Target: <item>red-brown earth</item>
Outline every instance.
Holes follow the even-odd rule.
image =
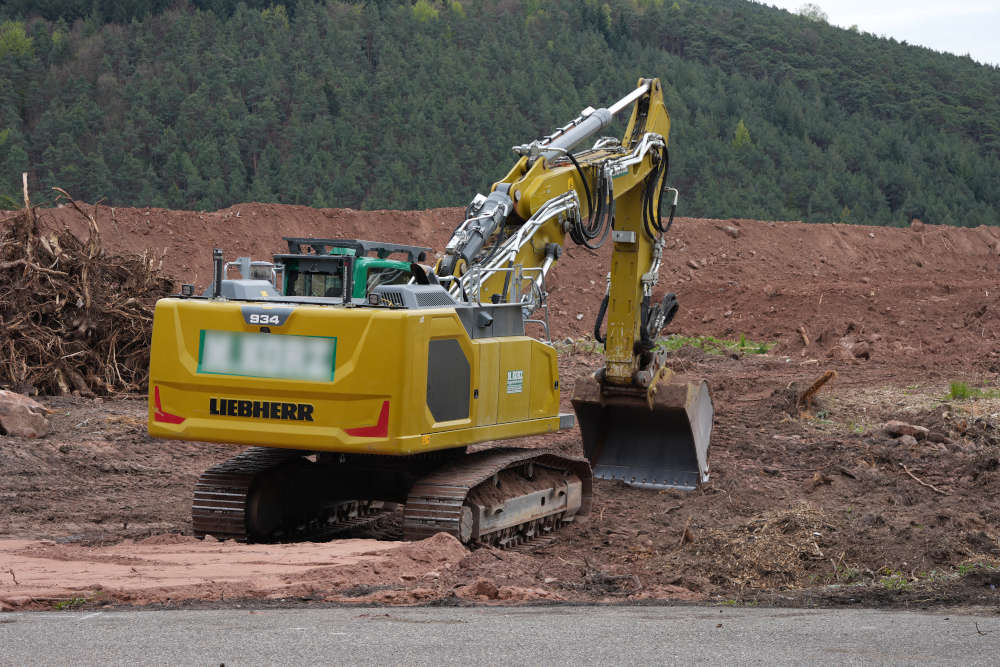
[[[0,435],[0,607],[36,608],[112,604],[192,604],[191,600],[379,602],[706,600],[746,603],[996,604],[1000,550],[1000,399],[994,397],[1000,371],[1000,230],[915,225],[906,229],[790,222],[678,219],[671,231],[660,286],[678,294],[682,309],[667,331],[702,342],[706,336],[749,343],[717,355],[688,344],[676,353],[674,367],[709,380],[716,409],[709,483],[692,493],[643,491],[598,480],[591,517],[563,529],[556,540],[509,551],[465,549],[444,539],[395,546],[207,544],[188,538],[191,485],[201,471],[239,450],[229,446],[151,440],[146,434],[143,397],[97,400],[69,397],[42,399],[52,411],[53,433],[37,441]],[[367,212],[247,203],[214,213],[96,207],[105,249],[162,254],[164,269],[179,281],[205,286],[211,274],[211,248],[262,259],[282,250],[281,236],[357,237],[442,247],[461,214],[461,209]],[[589,333],[604,289],[609,253],[570,246],[549,280],[551,320],[561,359],[565,409],[575,381],[601,363]],[[794,396],[829,369],[838,376],[821,390],[810,414],[799,416]],[[925,426],[930,435],[915,442],[889,437],[881,427],[892,419]],[[579,432],[575,430],[519,443],[580,452]],[[78,213],[57,209],[40,211],[43,222],[78,226]],[[198,562],[209,568],[197,583],[178,581],[165,563],[181,563],[196,580]],[[211,567],[228,558],[246,565],[245,576],[222,577]],[[952,381],[986,390],[979,397],[949,398]],[[759,355],[757,343],[775,344]]]

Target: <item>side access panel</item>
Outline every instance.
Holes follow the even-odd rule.
[[[497,423],[498,406],[499,397],[496,380],[500,373],[500,342],[496,340],[482,339],[475,342],[479,357],[479,380],[474,391],[474,401],[476,408],[476,423],[482,425],[491,425]]]
[[[498,422],[503,423],[528,419],[531,398],[530,389],[531,340],[524,338],[504,341],[500,342],[500,371],[498,380]]]

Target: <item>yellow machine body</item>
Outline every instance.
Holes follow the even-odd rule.
[[[219,534],[241,539],[276,535],[271,527],[304,524],[305,509],[339,503],[337,512],[356,518],[369,501],[405,502],[404,533],[415,539],[443,529],[463,539],[488,539],[503,545],[553,529],[589,507],[591,475],[654,488],[693,488],[708,479],[707,453],[714,415],[706,382],[673,376],[654,339],[667,321],[668,294],[660,305],[652,303],[664,247],[660,205],[667,181],[669,119],[658,79],[641,79],[633,92],[607,109],[591,109],[554,134],[516,148],[521,157],[488,196],[476,197],[431,273],[411,264],[413,283],[376,286],[357,302],[345,285],[343,299],[241,298],[174,297],[160,300],[155,310],[149,380],[149,433],[156,437],[262,446],[206,471],[196,488],[192,514],[195,534]],[[523,334],[532,312],[545,309],[545,273],[555,265],[567,236],[594,249],[607,240],[613,247],[606,298],[605,367],[576,382],[573,400],[587,462],[554,454],[444,452],[476,443],[558,431],[573,424],[573,415],[560,415],[560,379],[555,348]],[[622,141],[601,139],[592,148],[570,153],[632,102],[636,102]],[[500,489],[501,476],[515,469],[531,489],[494,504],[494,489],[480,499],[483,484]],[[486,506],[504,521],[482,528],[471,516]],[[555,475],[551,484],[535,473],[535,462]],[[223,274],[219,250],[215,277]],[[271,509],[288,515],[273,520]]]
[[[157,303],[152,341],[149,392],[149,433],[156,437],[267,446],[325,452],[407,455],[559,430],[559,377],[556,352],[552,347],[526,336],[472,339],[453,308],[396,309],[284,304],[280,308],[264,303],[168,298]],[[248,313],[281,312],[281,324],[264,326],[248,323]],[[294,367],[304,359],[311,370]]]

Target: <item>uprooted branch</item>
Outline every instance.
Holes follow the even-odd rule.
[[[815,396],[824,385],[831,380],[837,377],[836,371],[828,370],[809,387],[797,397],[796,405],[800,413],[809,411],[812,407],[812,402]]]
[[[129,256],[104,253],[95,217],[63,190],[56,188],[61,198],[88,220],[88,236],[82,241],[67,229],[44,230],[26,196],[25,209],[0,223],[0,384],[26,393],[77,393],[88,395],[141,390],[147,381],[152,304],[172,289],[172,281],[160,275],[158,263],[149,254]]]

